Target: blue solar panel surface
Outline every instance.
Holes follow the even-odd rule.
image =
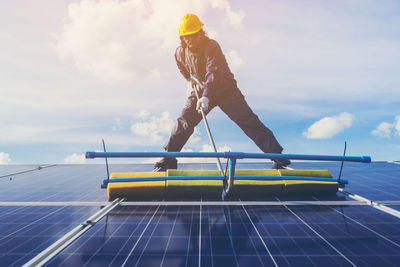
[[[155,206],[124,206],[114,211],[71,246],[58,255],[49,265],[61,265],[120,266],[124,264],[128,266],[197,266],[200,261],[203,266],[271,266],[275,263],[280,266],[343,265],[357,265],[361,266],[379,264],[393,267],[400,261],[400,234],[398,228],[399,220],[390,215],[379,213],[367,206],[349,206],[345,207],[327,206],[322,207],[296,206],[204,206]]]
[[[265,199],[279,203],[274,205],[254,205],[244,202],[233,205],[184,204],[179,202],[172,205],[157,203],[153,205],[141,205],[137,203],[122,203],[104,217],[80,237],[47,263],[48,266],[122,266],[170,265],[179,266],[231,266],[240,265],[269,266],[273,265],[284,266],[324,265],[365,266],[369,265],[400,266],[400,219],[362,203],[356,205],[352,199],[339,192],[333,197],[282,197]],[[63,165],[49,166],[39,170],[34,166],[2,165],[0,171],[0,262],[3,266],[19,266],[31,259],[104,206],[107,199],[105,190],[100,188],[100,184],[106,173],[104,165],[89,164],[85,165]],[[345,163],[342,177],[350,181],[345,190],[385,205],[396,210],[400,210],[400,165],[388,163],[373,163],[369,164]],[[294,169],[328,169],[336,178],[341,164],[325,162],[300,163],[293,163]],[[111,172],[130,171],[151,171],[151,165],[112,164],[110,168]],[[286,204],[278,201],[342,201],[334,205]],[[214,164],[187,164],[178,166],[182,169],[215,169]],[[239,164],[239,168],[264,168],[270,165],[258,164]]]
[[[70,230],[87,218],[89,213],[93,213],[101,207],[50,206],[0,206],[0,260],[1,266],[20,266],[29,260],[56,241]]]

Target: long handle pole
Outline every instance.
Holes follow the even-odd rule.
[[[204,123],[205,123],[206,128],[210,142],[214,150],[214,152],[217,152],[217,149],[211,133],[208,122],[206,118],[205,112],[204,112],[203,108],[200,108]],[[194,90],[196,94],[197,100],[199,100],[200,99],[198,90],[198,86],[200,83],[195,77],[191,76],[191,79],[195,81],[196,83],[194,87]],[[224,173],[220,159],[218,157],[216,158],[218,167],[223,177],[224,175]]]

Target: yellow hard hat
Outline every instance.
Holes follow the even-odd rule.
[[[179,29],[179,34],[180,36],[184,36],[196,33],[200,31],[203,25],[203,24],[197,16],[193,14],[187,14],[182,18]]]

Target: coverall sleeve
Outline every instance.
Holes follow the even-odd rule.
[[[214,41],[207,52],[206,57],[206,66],[204,84],[203,83],[204,88],[202,96],[210,98],[215,94],[218,89],[218,84],[222,82],[223,70],[227,68],[229,69],[227,65],[226,60],[218,43]]]
[[[182,63],[184,55],[184,52],[182,47],[178,47],[175,52],[175,57],[176,63],[178,67],[179,70],[184,77],[187,81],[190,81],[190,74],[186,68]]]

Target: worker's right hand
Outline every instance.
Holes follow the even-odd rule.
[[[197,102],[196,109],[200,114],[201,112],[201,108],[205,113],[208,110],[209,106],[209,102],[210,102],[209,98],[205,97],[201,97]]]

